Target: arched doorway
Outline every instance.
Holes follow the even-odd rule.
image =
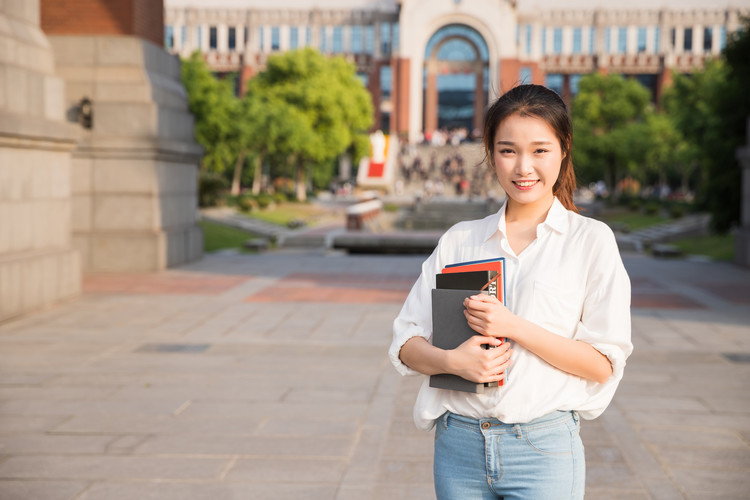
[[[463,128],[470,132],[483,127],[483,113],[487,103],[489,72],[489,50],[483,37],[475,30],[465,25],[453,24],[439,29],[428,41],[425,52],[425,64],[423,73],[424,103],[424,117],[423,128],[426,134],[439,129],[449,130]]]

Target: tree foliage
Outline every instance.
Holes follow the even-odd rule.
[[[636,171],[645,162],[647,151],[645,141],[649,135],[647,116],[652,112],[649,92],[635,80],[626,79],[619,75],[605,75],[594,73],[580,78],[579,91],[572,104],[572,117],[574,132],[574,162],[582,180],[595,181],[603,177],[610,191],[616,193],[617,182],[628,173]]]
[[[741,196],[741,167],[735,156],[736,149],[746,142],[747,121],[750,116],[750,27],[750,20],[744,19],[744,28],[731,36],[723,53],[724,60],[708,61],[703,70],[687,75],[675,74],[673,84],[665,93],[663,103],[665,109],[673,119],[676,127],[685,136],[696,164],[701,173],[701,180],[697,194],[700,205],[712,214],[712,224],[717,231],[724,232],[739,223]]]
[[[357,78],[354,65],[340,57],[326,58],[313,49],[305,48],[269,57],[266,69],[249,82],[248,95],[259,94],[273,102],[283,103],[298,113],[286,118],[293,121],[296,127],[294,137],[290,138],[284,146],[296,162],[297,199],[305,199],[306,176],[308,168],[327,164],[358,142],[372,124],[373,113],[370,95]]]
[[[187,92],[189,108],[195,120],[194,134],[196,140],[205,150],[201,165],[201,170],[223,173],[236,158],[236,146],[237,134],[236,125],[238,117],[238,102],[234,95],[231,82],[217,80],[206,65],[200,52],[194,52],[189,58],[182,61],[182,80]]]

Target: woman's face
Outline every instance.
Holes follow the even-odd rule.
[[[531,116],[522,116],[515,114],[505,119],[497,128],[493,146],[493,156],[496,174],[510,201],[522,205],[545,205],[548,209],[553,197],[553,187],[559,175],[563,156],[560,143],[553,129],[543,119]]]

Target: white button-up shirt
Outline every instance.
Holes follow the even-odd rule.
[[[600,415],[609,404],[622,377],[626,359],[632,353],[630,310],[630,282],[623,265],[613,233],[605,223],[567,211],[556,198],[545,221],[537,226],[537,238],[517,256],[510,247],[506,233],[505,204],[498,212],[483,219],[457,223],[442,236],[436,249],[422,265],[422,271],[394,322],[389,358],[402,375],[420,375],[400,361],[399,352],[405,341],[417,335],[432,341],[431,289],[435,288],[436,276],[447,264],[500,257],[505,257],[506,305],[510,311],[558,335],[589,343],[610,360],[614,372],[605,383],[598,383],[561,371],[519,345],[515,345],[507,380],[502,387],[487,389],[481,395],[429,387],[429,378],[425,376],[414,407],[414,419],[417,427],[428,431],[439,416],[448,411],[472,418],[496,418],[506,423],[524,423],[557,410],[576,410],[583,418],[591,419]]]

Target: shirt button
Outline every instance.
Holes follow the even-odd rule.
[[[488,422],[483,422],[481,426],[484,430],[486,430],[490,428],[490,423]]]

